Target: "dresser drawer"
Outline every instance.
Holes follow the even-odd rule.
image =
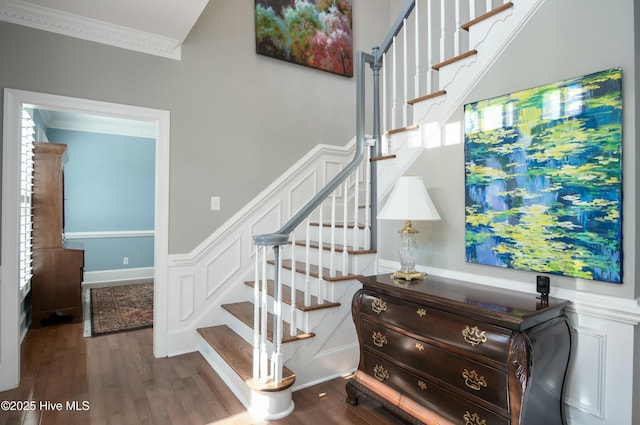
[[[484,408],[462,397],[458,396],[428,380],[412,373],[371,353],[364,351],[362,370],[384,384],[396,390],[444,417],[455,424],[479,424],[506,425],[510,423],[509,419],[490,410]]]
[[[508,408],[508,379],[506,373],[458,355],[454,354],[430,344],[423,342],[370,321],[362,320],[361,324],[365,349],[376,353],[382,353],[395,361],[415,370],[422,374],[426,374],[445,382],[472,395],[480,398],[507,412]]]
[[[365,291],[362,297],[361,310],[362,314],[401,328],[418,335],[425,335],[432,339],[494,360],[502,364],[506,364],[509,341],[511,334],[510,330],[448,313],[443,311],[404,301],[400,301],[393,298],[376,295]]]

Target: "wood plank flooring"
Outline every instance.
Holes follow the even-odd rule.
[[[0,393],[0,401],[35,401],[35,410],[10,411],[0,410],[0,425],[32,424],[49,425],[128,425],[245,425],[254,424],[294,425],[301,424],[308,425],[349,424],[370,425],[402,424],[402,421],[372,401],[364,398],[355,408],[346,403],[345,379],[336,379],[294,393],[295,411],[287,417],[276,421],[260,422],[252,419],[242,405],[219,377],[197,352],[169,358],[155,359],[152,350],[152,330],[148,329],[94,337],[84,339],[82,324],[68,324],[30,330],[21,348],[21,382],[19,388]],[[56,410],[45,402],[62,403],[62,410]]]

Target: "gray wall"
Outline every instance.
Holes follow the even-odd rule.
[[[320,143],[344,145],[355,135],[355,80],[261,56],[255,55],[253,1],[211,0],[183,46],[181,61],[166,59],[0,22],[0,89],[9,88],[167,110],[171,113],[170,202],[169,252],[174,254],[189,252],[314,146]],[[354,48],[367,51],[381,41],[389,27],[389,0],[354,0]],[[210,212],[210,196],[221,196],[222,211]]]
[[[640,295],[640,285],[637,281],[635,265],[638,257],[636,228],[638,191],[636,169],[637,158],[635,121],[636,113],[636,66],[633,0],[616,0],[607,2],[605,14],[602,2],[597,0],[548,0],[466,99],[466,103],[620,66],[623,73],[623,269],[623,284],[614,284],[551,276],[552,285],[572,289],[634,299]],[[410,169],[411,173],[422,176],[443,220],[439,222],[417,223],[420,234],[421,255],[418,262],[422,265],[482,275],[533,283],[537,274],[465,263],[465,244],[464,189],[465,179],[463,142],[452,144],[426,150]],[[397,239],[394,223],[382,222],[382,257],[393,260],[397,258],[391,243]],[[462,106],[450,122],[461,121],[463,117]]]

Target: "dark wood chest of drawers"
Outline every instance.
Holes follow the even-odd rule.
[[[432,276],[411,285],[396,283],[388,274],[359,278],[364,286],[353,297],[352,312],[360,344],[360,360],[358,369],[347,385],[347,401],[355,405],[362,394],[372,397],[411,423],[478,425],[564,425],[563,389],[571,347],[570,330],[563,310],[570,302],[552,298],[543,303],[534,295]]]

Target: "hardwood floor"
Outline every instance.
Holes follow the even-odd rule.
[[[354,408],[346,403],[345,379],[337,379],[299,391],[294,393],[295,411],[287,417],[278,421],[258,422],[251,419],[242,405],[219,377],[197,352],[169,358],[156,359],[152,352],[152,330],[148,329],[94,337],[84,339],[82,324],[67,324],[30,330],[21,347],[21,382],[19,388],[0,393],[0,401],[8,401],[24,410],[0,410],[0,425],[28,424],[53,425],[93,424],[173,425],[243,425],[264,423],[277,425],[312,424],[368,425],[403,424],[400,420],[371,400],[364,399]]]

